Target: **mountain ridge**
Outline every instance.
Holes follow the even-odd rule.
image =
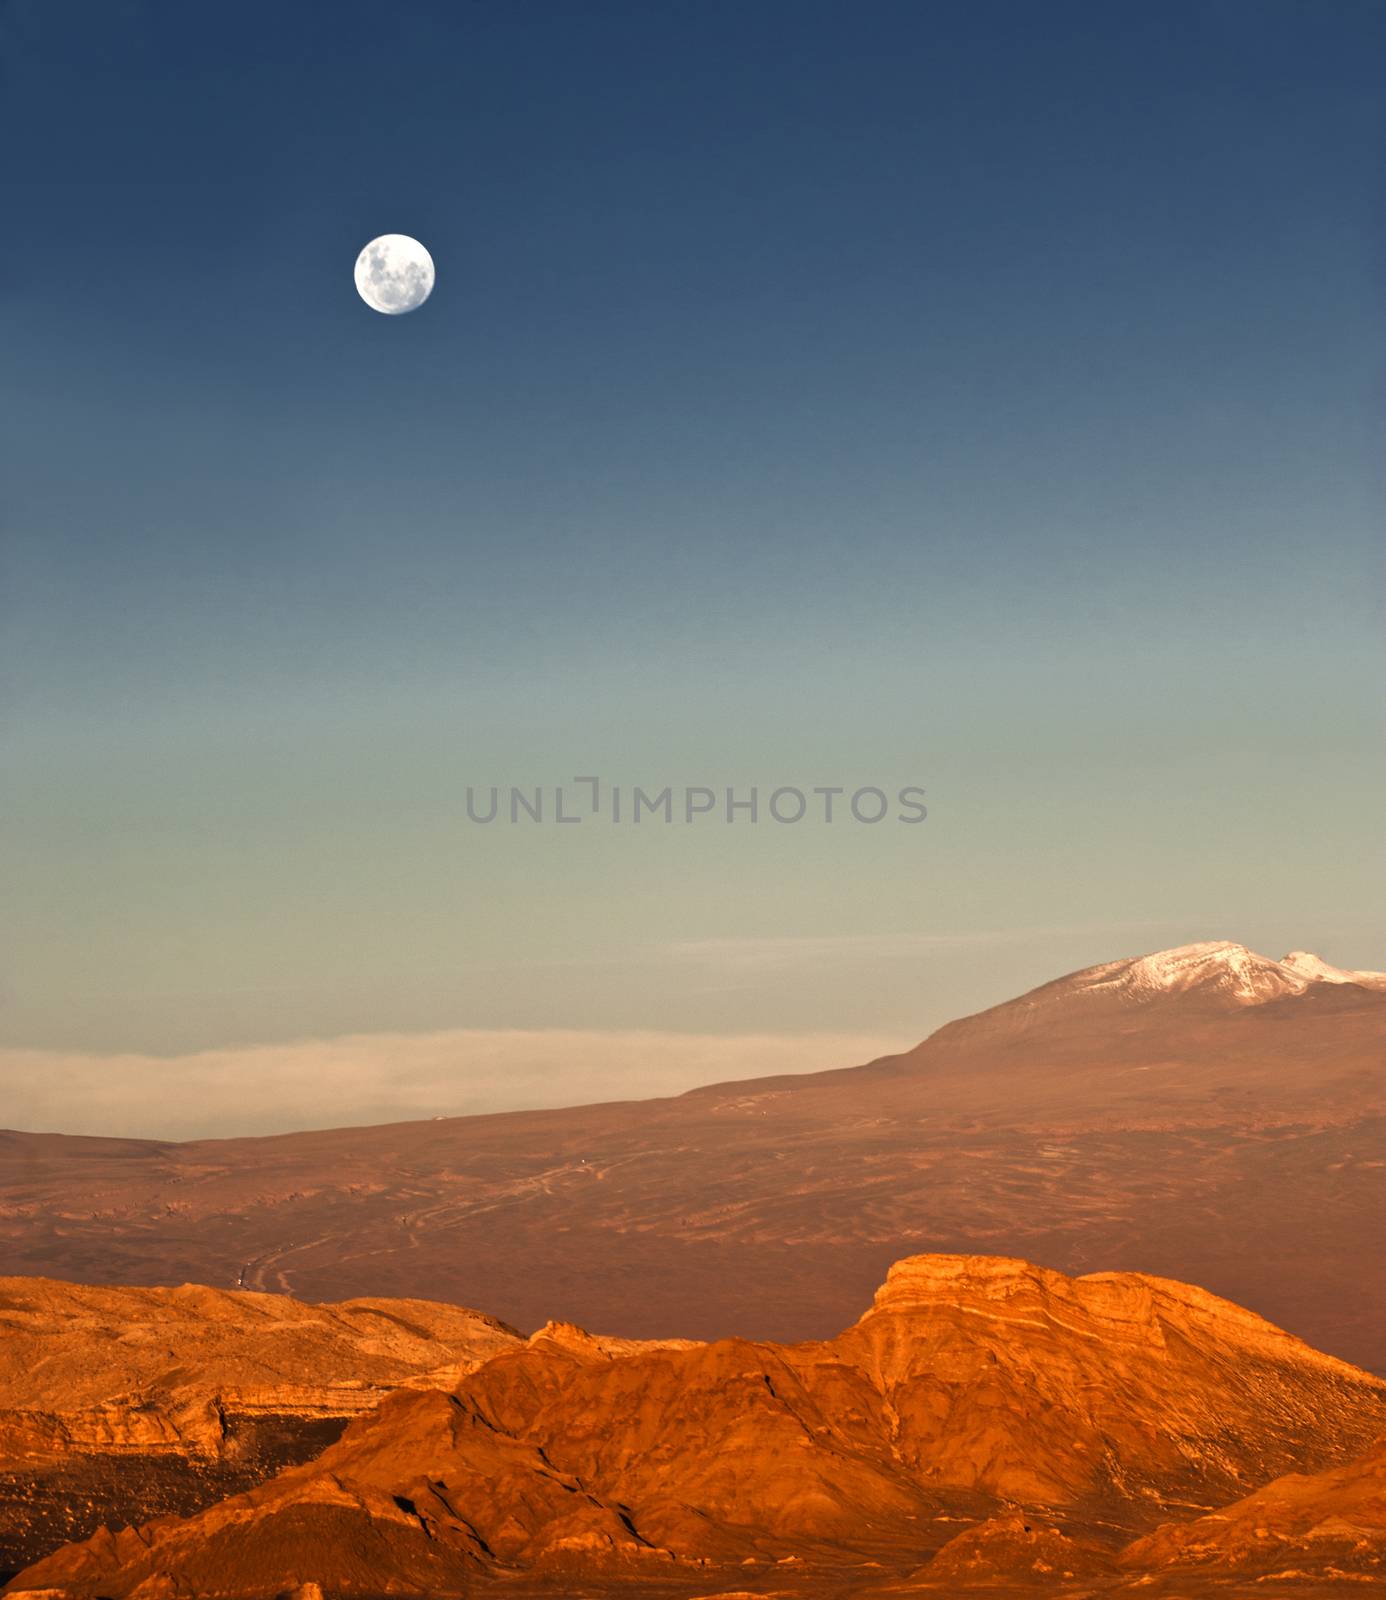
[[[1029,1514],[1042,1513],[1051,1527],[1038,1550],[1100,1571],[1174,1513],[1210,1513],[1293,1469],[1335,1472],[1361,1454],[1386,1424],[1386,1382],[1323,1356],[1250,1313],[1190,1286],[1114,1272],[1075,1279],[1023,1260],[926,1255],[896,1263],[868,1309],[832,1340],[784,1346],[735,1339],[671,1348],[613,1349],[581,1332],[500,1350],[445,1391],[407,1390],[386,1397],[319,1457],[189,1519],[167,1519],[63,1548],[16,1578],[6,1594],[59,1592],[73,1600],[191,1594],[265,1600],[312,1581],[333,1595],[465,1595],[492,1581],[527,1579],[536,1593],[625,1592],[654,1580],[662,1592],[707,1593],[709,1581],[768,1575],[792,1563],[808,1592],[869,1593],[891,1577],[933,1585],[929,1565],[949,1545],[938,1580],[997,1562],[1016,1543],[1033,1555]]]
[[[733,1081],[655,1100],[182,1144],[85,1141],[15,1134],[0,1140],[0,1245],[16,1269],[93,1282],[164,1283],[189,1279],[335,1302],[368,1293],[486,1305],[517,1327],[554,1319],[647,1337],[742,1335],[783,1340],[831,1335],[901,1255],[932,1251],[1037,1257],[1077,1275],[1102,1265],[1202,1283],[1347,1359],[1386,1370],[1386,1264],[1374,1245],[1386,1204],[1386,990],[1293,970],[1292,990],[1245,1005],[1225,991],[1169,986],[1153,1001],[1131,998],[1110,976],[1152,957],[1093,967],[940,1029],[909,1052],[826,1073]],[[1245,947],[1213,942],[1215,972]],[[1273,1203],[1288,1188],[1297,1196],[1290,1213]]]

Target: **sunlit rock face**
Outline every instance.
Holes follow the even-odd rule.
[[[188,1513],[250,1486],[283,1467],[312,1458],[340,1435],[347,1422],[402,1385],[455,1383],[487,1356],[522,1342],[519,1333],[477,1312],[419,1301],[371,1301],[312,1307],[284,1296],[221,1291],[193,1285],[169,1289],[116,1289],[29,1278],[0,1278],[0,1572],[12,1569],[106,1522],[144,1521],[158,1512]]]
[[[1127,1572],[1172,1571],[1193,1585],[1202,1577],[1244,1579],[1260,1585],[1295,1582],[1294,1574],[1340,1585],[1346,1593],[1367,1582],[1386,1582],[1386,1442],[1385,1438],[1357,1459],[1321,1473],[1285,1475],[1244,1499],[1197,1519],[1168,1523],[1126,1548],[1120,1560]]]
[[[1063,1275],[1011,1257],[920,1255],[896,1263],[864,1316],[832,1340],[787,1345],[741,1340],[631,1343],[555,1322],[484,1361],[448,1390],[399,1390],[357,1420],[317,1459],[197,1515],[68,1546],[20,1576],[16,1589],[58,1588],[80,1600],[171,1592],[268,1598],[313,1581],[327,1593],[465,1595],[492,1578],[523,1576],[535,1593],[640,1593],[640,1584],[687,1584],[686,1594],[733,1591],[735,1576],[794,1565],[807,1593],[853,1594],[892,1575],[920,1586],[966,1582],[1010,1573],[1016,1582],[1105,1582],[1125,1545],[1165,1521],[1238,1500],[1288,1469],[1336,1469],[1386,1428],[1386,1383],[1313,1350],[1250,1312],[1187,1285],[1136,1274]]]

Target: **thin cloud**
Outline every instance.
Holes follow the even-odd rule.
[[[911,1046],[915,1039],[853,1033],[705,1035],[644,1030],[454,1030],[422,1034],[372,1034],[215,1050],[170,1057],[129,1054],[105,1055],[14,1049],[0,1051],[0,1093],[5,1124],[22,1130],[174,1139],[229,1136],[672,1095],[711,1082],[857,1064]]]

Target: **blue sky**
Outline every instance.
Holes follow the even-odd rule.
[[[564,4],[289,7],[11,2],[0,6],[0,118],[11,247],[0,260],[6,902],[3,1042],[24,1048],[165,1053],[361,1031],[563,1028],[916,1034],[1076,965],[1202,937],[1315,948],[1344,966],[1382,966],[1382,158],[1386,14],[1377,4]],[[464,821],[465,785],[553,783],[589,771],[631,784],[924,784],[925,827],[479,830]],[[350,268],[367,239],[394,230],[423,239],[439,268],[433,299],[407,318],[376,317],[355,297]]]

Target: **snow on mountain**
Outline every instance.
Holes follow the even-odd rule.
[[[1346,970],[1328,964],[1315,954],[1305,951],[1293,951],[1281,958],[1280,964],[1304,975],[1312,980],[1335,984],[1351,983],[1370,988],[1386,989],[1386,973],[1379,972]]]
[[[1135,958],[1103,964],[1063,980],[1077,992],[1141,1002],[1173,994],[1201,995],[1243,1006],[1257,1005],[1288,996],[1301,995],[1318,984],[1356,984],[1363,987],[1386,989],[1386,974],[1349,971],[1333,967],[1312,953],[1296,950],[1278,962],[1231,941],[1209,941],[1178,947]]]

